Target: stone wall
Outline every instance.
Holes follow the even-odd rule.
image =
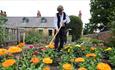
[[[97,33],[95,34],[91,34],[85,35],[85,37],[89,37],[97,39],[102,40],[105,42],[108,42],[111,36],[112,36],[110,32],[111,31],[106,31],[104,32]]]

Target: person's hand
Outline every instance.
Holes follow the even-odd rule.
[[[66,25],[64,23],[66,22],[62,21],[61,26],[64,27]]]
[[[62,27],[66,26],[64,25],[66,24],[62,23]]]
[[[56,28],[56,32],[60,31],[58,30],[60,29]]]

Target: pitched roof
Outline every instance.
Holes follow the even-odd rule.
[[[55,28],[54,23],[53,24],[54,17],[44,17],[47,21],[48,22],[44,23],[41,22],[42,18],[34,17],[26,17],[24,18],[28,19],[28,22],[24,23],[24,21],[23,23],[24,17],[7,17],[8,21],[6,23],[6,27],[11,28],[25,28],[23,27],[27,28],[32,27],[42,28],[46,27],[51,28]]]

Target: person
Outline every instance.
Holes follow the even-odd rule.
[[[70,19],[67,14],[64,12],[64,9],[62,5],[60,5],[57,8],[58,13],[56,13],[56,17],[54,18],[54,23],[56,28],[56,32],[58,32],[57,36],[56,37],[54,41],[54,45],[56,50],[56,49],[59,51],[63,48],[64,44],[66,42],[66,39],[65,38],[66,38],[66,34],[68,33],[66,32],[66,26],[70,22]],[[58,46],[59,43],[61,44]],[[59,33],[58,30],[59,30]],[[59,30],[60,29],[60,30]]]

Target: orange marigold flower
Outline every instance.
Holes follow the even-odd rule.
[[[86,68],[82,67],[80,68],[77,69],[79,70],[88,70]]]
[[[72,65],[68,63],[64,63],[66,64],[63,64],[63,69],[66,70],[72,70]]]
[[[7,67],[11,66],[15,63],[17,62],[13,59],[9,59],[4,62],[2,64],[3,67]]]
[[[16,46],[21,48],[25,46],[25,43],[21,42],[23,43],[20,43]]]
[[[81,45],[81,50],[85,50],[86,48],[82,46]]]
[[[54,43],[50,43],[48,46],[48,48],[52,48],[53,50],[54,46]]]
[[[7,50],[2,48],[1,50],[0,48],[0,56],[7,54]]]
[[[18,47],[13,46],[9,48],[8,51],[10,53],[18,53],[22,51],[22,49]]]
[[[34,57],[29,61],[32,62],[34,64],[36,64],[40,62],[40,59],[36,57]]]
[[[90,50],[92,51],[96,49],[95,47],[91,47]]]
[[[48,66],[46,66],[42,69],[45,70],[50,70],[50,67]]]
[[[88,53],[90,54],[86,54],[86,57],[96,57],[96,54],[92,53]]]
[[[45,58],[44,57],[43,62],[46,64],[51,64],[53,62],[51,58],[49,57]]]
[[[84,62],[85,61],[84,58],[78,57],[80,58],[75,58],[75,62]]]
[[[98,63],[97,68],[97,70],[112,70],[110,66],[106,63]]]

